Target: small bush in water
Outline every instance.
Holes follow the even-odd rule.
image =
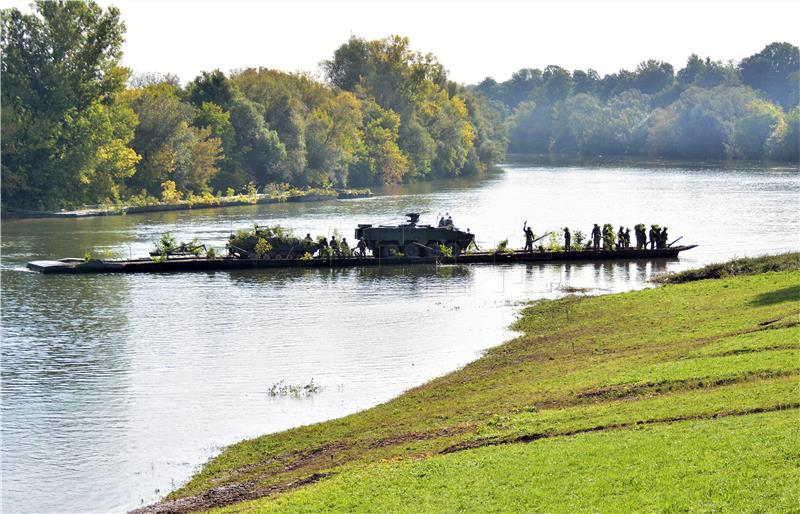
[[[272,384],[267,391],[267,394],[272,397],[286,396],[301,397],[308,397],[314,394],[321,392],[324,388],[318,384],[316,384],[313,379],[307,384],[296,384],[298,385],[285,384],[283,380]]]

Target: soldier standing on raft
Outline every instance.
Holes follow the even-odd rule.
[[[350,257],[352,254],[349,245],[346,240],[347,239],[343,237],[339,246],[340,254],[345,257]]]
[[[321,257],[325,257],[325,249],[328,248],[328,244],[327,240],[323,235],[319,241],[320,248],[319,249],[319,256]]]
[[[311,233],[307,233],[307,234],[304,239],[304,242],[309,243],[313,243],[313,240],[310,234]]]
[[[600,245],[601,234],[601,230],[598,224],[594,224],[591,234],[592,239],[593,243],[593,248],[595,251],[599,251]]]
[[[656,228],[656,225],[651,225],[651,228],[649,232],[649,236],[650,250],[655,249],[656,242],[658,237],[658,232]]]
[[[357,250],[356,254],[363,258],[364,257],[366,256],[366,250],[367,246],[365,241],[363,237],[360,237],[358,242],[356,246]]]
[[[630,248],[631,247],[630,228],[627,228],[625,232],[625,244],[626,248]]]
[[[570,231],[568,227],[563,228],[564,236],[564,250],[566,251],[570,251],[571,245],[571,235]]]
[[[533,253],[533,248],[532,246],[534,238],[534,235],[530,227],[527,226],[527,221],[525,221],[523,227],[523,231],[525,235],[525,241],[524,253]]]
[[[660,240],[660,248],[666,248],[668,240],[667,227],[663,227],[661,230],[660,237],[659,242]]]
[[[622,248],[626,247],[625,240],[624,226],[620,226],[617,236],[617,246],[618,248]]]
[[[329,242],[330,247],[333,252],[333,254],[337,257],[341,255],[339,245],[335,238],[335,236],[331,236],[330,243]]]

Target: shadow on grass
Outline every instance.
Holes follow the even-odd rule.
[[[788,287],[767,293],[760,294],[754,299],[752,303],[759,306],[771,305],[789,301],[795,301],[800,300],[800,285]]]

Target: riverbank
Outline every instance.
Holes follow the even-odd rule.
[[[411,504],[423,510],[530,510],[729,509],[788,508],[798,501],[797,470],[785,456],[795,441],[800,348],[800,271],[786,271],[695,282],[598,297],[569,297],[527,306],[515,327],[524,335],[487,352],[485,356],[461,369],[406,392],[394,400],[350,416],[241,442],[224,450],[186,484],[148,511],[187,511],[234,505],[233,510],[401,510]],[[726,462],[735,447],[737,462]]]
[[[2,217],[18,219],[45,218],[79,218],[156,212],[190,210],[279,203],[288,202],[312,202],[342,199],[367,198],[374,195],[370,189],[356,189],[334,190],[312,189],[310,190],[295,190],[261,194],[245,194],[221,197],[206,195],[194,198],[169,202],[159,201],[153,198],[141,205],[92,205],[70,210],[46,211],[5,210]]]

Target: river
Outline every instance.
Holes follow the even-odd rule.
[[[246,438],[335,417],[367,408],[479,357],[482,351],[513,336],[509,328],[524,301],[560,296],[559,286],[589,287],[595,292],[616,292],[644,287],[653,272],[673,271],[740,256],[798,249],[800,178],[797,169],[714,165],[542,165],[519,159],[484,177],[382,189],[373,198],[301,204],[286,204],[64,220],[4,220],[2,226],[2,510],[6,512],[79,511],[120,511],[153,502],[181,483],[224,446]],[[299,233],[351,235],[356,223],[399,222],[407,212],[422,212],[422,222],[435,222],[436,214],[449,212],[459,228],[471,230],[485,249],[508,237],[517,248],[523,244],[522,224],[526,219],[538,234],[567,225],[588,234],[593,223],[633,226],[637,222],[667,224],[672,239],[700,246],[670,261],[488,266],[431,266],[325,270],[273,270],[184,274],[45,276],[25,270],[27,260],[83,255],[88,250],[125,256],[146,254],[159,234],[169,231],[185,241],[195,236],[221,248],[230,232],[254,222],[287,225]],[[312,380],[324,389],[307,397],[269,396],[272,384],[307,384]]]

